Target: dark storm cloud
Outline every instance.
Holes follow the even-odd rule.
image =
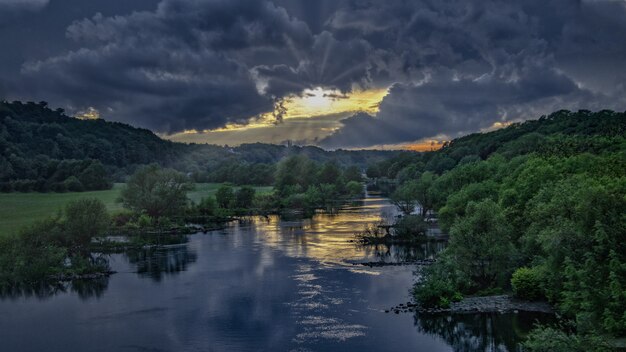
[[[498,121],[531,118],[559,109],[602,108],[622,109],[626,107],[624,84],[626,65],[621,59],[626,53],[626,37],[617,33],[626,33],[626,2],[610,1],[581,2],[577,1],[533,2],[469,1],[393,3],[374,7],[355,7],[338,12],[329,23],[339,31],[362,37],[373,43],[380,42],[390,33],[395,33],[398,39],[380,45],[375,57],[377,71],[373,81],[398,82],[383,101],[376,117],[357,115],[344,121],[343,127],[320,143],[326,147],[361,146],[407,142],[438,135],[456,136],[460,133],[472,132],[488,127]],[[383,19],[393,16],[400,19],[391,25]],[[601,62],[609,62],[609,68],[598,67]],[[594,82],[594,74],[603,74],[602,78]]]
[[[264,82],[266,86],[264,90],[267,94],[279,97],[291,94],[299,94],[305,89],[311,89],[317,87],[331,87],[346,92],[350,92],[354,84],[364,87],[368,86],[369,57],[371,50],[370,46],[365,40],[354,39],[341,42],[335,39],[331,33],[325,31],[314,37],[311,48],[305,48],[297,53],[302,58],[296,67],[283,64],[271,66],[264,65],[254,67],[254,71]]]
[[[533,75],[509,82],[486,76],[478,80],[462,79],[434,79],[430,82],[417,85],[399,83],[393,86],[380,105],[380,111],[375,118],[366,114],[357,114],[342,121],[343,127],[321,142],[323,146],[335,148],[344,146],[361,147],[402,142],[409,142],[442,134],[455,137],[460,133],[472,132],[489,127],[508,111],[510,115],[517,115],[520,108],[526,113],[532,112],[523,109],[526,104],[540,105],[556,97],[570,97],[579,101],[586,98],[572,81],[560,74],[549,71],[534,71]]]
[[[25,64],[21,73],[34,85],[31,89],[48,93],[66,105],[78,109],[93,105],[105,116],[136,123],[164,132],[173,132],[191,128],[201,129],[221,127],[229,122],[243,122],[256,115],[272,110],[274,102],[266,96],[260,95],[248,69],[237,57],[239,51],[265,47],[283,48],[292,42],[307,42],[311,36],[306,25],[289,17],[286,12],[270,3],[254,1],[180,1],[170,0],[161,2],[155,12],[136,12],[127,16],[104,17],[100,15],[73,23],[67,30],[67,36],[86,46],[63,55]]]
[[[68,26],[62,52],[26,56],[20,74],[0,87],[11,97],[49,101],[75,111],[91,106],[97,108],[104,117],[133,123],[167,133],[190,129],[211,129],[271,111],[281,99],[317,87],[333,88],[348,94],[353,88],[392,87],[375,118],[360,113],[343,121],[343,127],[320,143],[328,147],[361,146],[412,141],[441,134],[453,136],[491,126],[496,121],[530,118],[561,108],[608,108],[623,110],[626,106],[626,0],[485,1],[481,0],[433,1],[369,0],[272,1],[240,0],[163,0],[151,9],[132,12],[84,15]]]

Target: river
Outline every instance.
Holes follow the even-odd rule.
[[[505,314],[438,315],[428,316],[417,313],[384,313],[385,309],[410,300],[409,291],[415,280],[415,266],[364,267],[353,263],[376,261],[393,262],[434,257],[443,247],[442,243],[430,243],[417,248],[364,246],[351,242],[356,232],[383,217],[393,216],[394,209],[385,198],[370,196],[358,204],[344,208],[334,215],[321,213],[308,220],[281,220],[275,217],[231,224],[227,229],[189,236],[189,241],[183,245],[111,255],[108,260],[116,274],[105,280],[74,285],[54,290],[43,288],[35,292],[5,292],[0,299],[0,351],[343,351],[516,351],[521,337],[539,316],[529,313]]]

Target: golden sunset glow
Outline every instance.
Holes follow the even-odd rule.
[[[344,113],[351,112],[365,112],[371,114],[377,113],[379,105],[382,100],[388,93],[388,89],[384,88],[364,90],[358,90],[344,94],[337,90],[330,90],[319,87],[314,89],[308,89],[304,90],[301,96],[293,96],[284,100],[283,105],[286,111],[282,119],[306,118],[310,117]],[[276,117],[271,113],[267,113],[260,116],[251,118],[246,124],[228,124],[221,128],[210,130],[197,131],[197,130],[186,130],[181,134],[185,134],[233,131],[240,130],[246,130],[271,126],[277,123]]]
[[[78,112],[75,117],[79,119],[86,120],[93,120],[98,119],[100,118],[100,114],[98,110],[92,107],[90,107],[86,109],[86,110]]]
[[[374,114],[378,112],[378,107],[383,98],[388,92],[387,88],[381,89],[375,89],[356,91],[350,93],[344,94],[336,90],[326,90],[321,88],[317,88],[313,90],[305,90],[301,96],[290,98],[285,104],[288,116],[286,118],[326,115],[344,112],[355,112],[359,111]]]
[[[425,139],[413,142],[407,143],[388,144],[380,145],[375,145],[365,148],[354,148],[357,150],[363,149],[382,150],[408,150],[420,152],[430,151],[434,151],[442,148],[444,144],[447,140],[443,137],[440,139]]]
[[[443,147],[443,142],[434,140],[430,140],[432,141],[427,141],[410,144],[407,144],[403,149],[420,152],[437,150]]]

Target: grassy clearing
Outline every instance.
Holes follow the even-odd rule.
[[[121,210],[122,206],[116,201],[124,184],[115,184],[112,190],[83,192],[53,193],[0,193],[0,236],[16,233],[21,228],[33,222],[55,214],[61,209],[70,201],[82,198],[96,198],[102,201],[110,212]],[[197,202],[204,197],[214,195],[220,185],[215,183],[202,183],[196,185],[195,189],[189,192],[188,196],[192,201]],[[271,193],[272,187],[256,187],[257,193]]]

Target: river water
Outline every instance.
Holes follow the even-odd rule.
[[[353,263],[376,261],[394,262],[434,257],[444,244],[429,243],[417,248],[375,246],[363,246],[350,242],[356,232],[383,217],[392,217],[395,211],[386,199],[372,196],[355,205],[346,207],[334,215],[320,213],[308,220],[255,219],[244,223],[235,223],[223,230],[190,236],[187,244],[155,250],[144,250],[109,256],[110,265],[117,273],[102,281],[85,283],[54,290],[43,288],[34,292],[5,293],[0,299],[0,351],[349,351],[515,351],[522,335],[531,327],[537,316],[530,314],[502,314],[440,315],[428,316],[417,313],[384,313],[385,309],[410,300],[409,291],[415,279],[416,266],[388,266],[371,268]]]

